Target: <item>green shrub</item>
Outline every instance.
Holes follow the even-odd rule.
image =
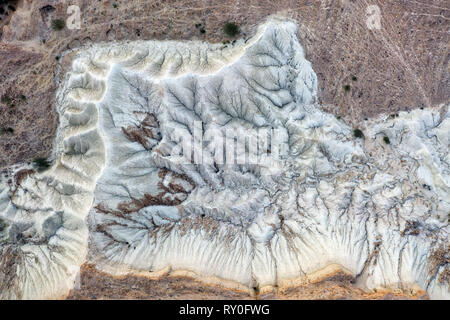
[[[354,132],[354,137],[359,138],[364,138],[364,136],[363,132],[359,129],[354,129],[353,134]]]
[[[344,86],[344,90],[347,92],[350,91],[351,88],[350,85],[349,86],[348,84]]]
[[[40,172],[44,171],[50,167],[51,165],[50,161],[48,159],[44,158],[36,158],[34,159],[33,160],[33,165],[38,172]]]
[[[385,136],[384,135],[383,140],[386,144],[390,144],[390,142],[389,137]]]
[[[9,106],[13,105],[12,104],[12,99],[8,96],[5,94],[1,97],[1,102]]]
[[[51,23],[52,29],[56,31],[60,31],[64,29],[65,27],[65,21],[61,19],[53,19]]]
[[[0,219],[0,233],[4,231],[7,227],[8,226],[4,220]]]
[[[356,76],[352,76],[352,81],[357,81],[357,77]]]
[[[232,37],[233,37],[239,34],[240,33],[239,26],[232,22],[226,22],[223,28],[224,33],[229,36]]]
[[[14,133],[14,129],[10,127],[2,128],[0,126],[0,135],[8,133],[12,134]]]

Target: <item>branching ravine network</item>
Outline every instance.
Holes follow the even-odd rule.
[[[204,280],[255,291],[292,285],[296,280],[336,264],[354,276],[361,287],[368,289],[426,290],[433,298],[449,298],[450,275],[448,237],[450,172],[449,145],[450,113],[446,107],[405,112],[394,118],[384,116],[368,121],[363,138],[356,138],[352,129],[332,115],[322,111],[316,102],[317,78],[297,39],[295,23],[286,19],[272,18],[259,27],[253,38],[226,45],[197,42],[151,41],[99,44],[80,50],[58,94],[60,121],[56,144],[54,165],[43,173],[34,173],[27,168],[14,167],[0,177],[0,298],[46,298],[65,296],[72,287],[80,265],[87,260],[100,269],[113,274],[157,274],[163,271],[186,272]]]

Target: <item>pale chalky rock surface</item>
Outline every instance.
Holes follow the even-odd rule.
[[[111,274],[140,274],[155,276],[169,272],[191,276],[230,287],[258,291],[295,284],[298,279],[336,265],[355,276],[360,287],[367,289],[424,289],[433,298],[449,298],[448,234],[450,173],[449,143],[450,113],[446,107],[401,113],[395,118],[384,116],[367,122],[363,139],[355,139],[352,128],[330,114],[323,112],[317,104],[317,78],[297,39],[295,22],[272,17],[249,39],[238,40],[234,45],[210,44],[200,42],[146,41],[126,43],[99,44],[80,50],[58,95],[60,125],[54,151],[55,163],[49,171],[28,176],[17,184],[4,177],[0,180],[1,257],[0,264],[0,298],[43,298],[64,296],[73,285],[79,266],[84,262],[89,240],[88,262]],[[227,131],[237,135],[236,149],[238,164],[223,163],[214,142]],[[180,138],[192,138],[192,148],[203,151],[202,163],[177,154]],[[259,132],[267,133],[267,143],[251,147]],[[280,157],[267,149],[279,144],[283,146]],[[258,159],[257,164],[245,164],[250,157]],[[238,139],[245,134],[249,136],[248,142]],[[236,139],[228,137],[227,145]],[[382,140],[388,136],[390,145]]]

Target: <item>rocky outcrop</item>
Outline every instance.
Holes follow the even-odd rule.
[[[447,108],[422,110],[370,120],[363,132],[357,134],[341,120],[321,109],[317,97],[317,77],[298,40],[296,23],[282,18],[272,18],[259,27],[254,37],[231,44],[209,44],[204,42],[144,41],[93,45],[80,51],[58,93],[59,130],[56,138],[55,163],[48,172],[28,175],[16,186],[5,177],[1,181],[0,216],[2,220],[1,298],[59,297],[67,293],[85,256],[88,243],[87,227],[90,231],[88,261],[99,269],[114,274],[141,274],[156,276],[167,273],[191,275],[205,281],[250,291],[264,292],[274,287],[289,287],[299,279],[336,264],[356,278],[358,285],[366,289],[425,289],[432,298],[448,298],[448,282],[449,142],[450,113]]]

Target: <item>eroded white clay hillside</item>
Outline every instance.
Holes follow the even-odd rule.
[[[449,141],[450,113],[447,109],[420,110],[370,121],[364,129],[365,139],[356,139],[351,128],[330,114],[324,113],[316,104],[317,78],[296,37],[296,25],[290,21],[273,18],[260,27],[253,38],[236,42],[233,46],[195,42],[162,42],[152,41],[95,45],[79,52],[59,94],[60,129],[56,141],[56,164],[47,172],[26,176],[18,182],[3,176],[0,181],[0,298],[39,298],[64,296],[72,286],[79,266],[84,262],[89,239],[88,260],[101,269],[114,274],[134,273],[156,275],[169,271],[193,275],[203,280],[251,290],[293,285],[296,280],[336,264],[355,275],[360,286],[369,289],[381,288],[405,290],[423,288],[434,298],[449,298],[448,234],[450,171]],[[217,144],[236,145],[237,163],[223,163],[221,154],[211,141],[222,136],[227,138]],[[194,154],[185,158],[178,152],[181,138],[192,142]],[[268,138],[254,148],[260,131]],[[279,157],[274,151],[273,145],[284,145]],[[201,162],[194,158],[201,152]],[[247,163],[252,156],[256,163]]]

